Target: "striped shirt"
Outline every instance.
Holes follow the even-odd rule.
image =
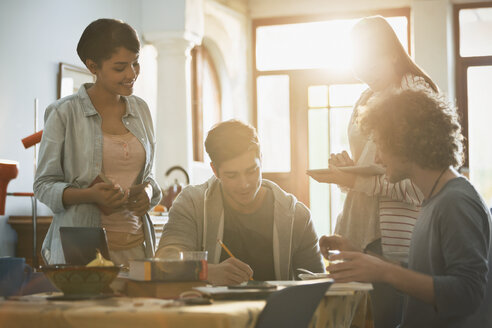
[[[420,207],[424,197],[420,190],[408,179],[400,181],[396,183],[390,183],[385,174],[381,175],[369,176],[358,175],[353,190],[365,193],[370,196],[378,196],[379,204],[379,218],[382,249],[383,256],[396,261],[407,263],[411,238],[414,226],[419,215]],[[430,85],[421,77],[406,74],[402,79],[400,89],[423,89],[432,91]],[[360,132],[354,121],[349,126],[349,138],[352,152],[356,144],[367,146],[364,142],[373,143],[373,140],[367,140]],[[377,147],[365,147],[374,151]],[[355,108],[354,116],[357,115],[358,108]],[[377,92],[370,97],[378,96]]]
[[[408,179],[400,181],[396,183],[391,183],[385,175],[377,175],[368,177],[358,176],[353,190],[361,191],[371,196],[379,196],[379,212],[382,250],[385,257],[394,260],[407,263],[409,250],[413,229],[420,211],[420,206],[424,197],[420,190]]]

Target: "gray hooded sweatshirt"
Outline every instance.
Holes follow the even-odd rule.
[[[216,239],[223,239],[224,221],[224,211],[220,181],[214,176],[203,184],[185,187],[173,204],[169,213],[169,222],[165,225],[158,248],[157,256],[183,250],[185,251],[202,250],[208,251],[208,262],[214,264],[219,263],[222,250]],[[309,210],[291,194],[285,192],[273,182],[263,179],[262,186],[272,190],[274,201],[273,238],[273,251],[275,276],[277,280],[290,280],[297,277],[296,268],[303,268],[316,272],[324,272],[324,267],[318,245],[318,239],[311,220]]]

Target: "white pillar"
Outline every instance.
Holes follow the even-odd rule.
[[[414,51],[414,59],[430,76],[438,85],[443,92],[447,94],[450,100],[454,100],[454,63],[452,17],[452,5],[449,0],[413,0],[412,7]]]
[[[190,175],[193,161],[191,98],[190,50],[201,41],[198,37],[174,32],[163,32],[156,34],[147,34],[145,39],[153,43],[158,52],[157,60],[158,72],[156,130],[156,141],[157,145],[155,166],[157,181],[164,187],[164,173],[171,167],[177,165],[182,166]]]
[[[190,51],[195,45],[200,44],[203,34],[203,0],[143,0],[143,37],[145,41],[154,45],[157,50],[157,64],[158,68],[157,85],[156,134],[156,148],[155,171],[156,179],[163,188],[166,184],[165,173],[170,167],[178,165],[184,168],[192,179],[193,149],[191,103],[191,62]]]

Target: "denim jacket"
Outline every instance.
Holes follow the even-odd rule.
[[[50,264],[65,262],[60,240],[59,227],[64,226],[97,227],[101,226],[100,210],[93,204],[80,204],[64,207],[62,197],[65,188],[87,188],[102,170],[103,148],[102,119],[94,107],[86,91],[92,84],[84,84],[77,93],[63,98],[53,103],[45,111],[45,125],[40,146],[38,164],[33,188],[36,198],[48,206],[53,212],[53,219],[42,246],[42,255],[45,261]],[[151,206],[157,205],[161,197],[161,190],[154,178],[152,173],[155,149],[155,138],[151,116],[145,101],[135,96],[123,97],[126,104],[126,112],[122,119],[123,124],[143,145],[146,155],[144,168],[137,177],[136,183],[149,182],[153,189],[153,195],[151,201]],[[142,218],[146,247],[146,256],[150,257],[154,255],[155,236],[150,218],[147,214]]]

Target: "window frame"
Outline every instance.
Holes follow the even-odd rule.
[[[462,9],[492,8],[492,1],[487,2],[480,2],[461,4],[455,4],[453,7],[454,41],[455,73],[455,77],[456,99],[458,111],[461,119],[462,129],[462,133],[465,138],[464,143],[464,148],[465,160],[462,168],[466,173],[469,169],[469,155],[468,124],[468,94],[467,80],[468,76],[467,72],[469,67],[482,66],[492,66],[492,55],[486,56],[478,56],[462,57],[460,53],[460,27],[459,14]]]

